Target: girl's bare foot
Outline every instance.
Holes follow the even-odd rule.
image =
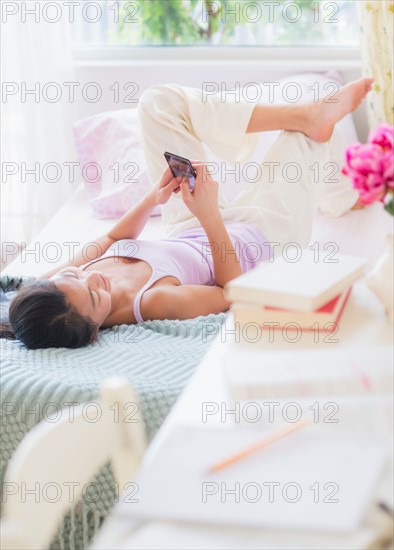
[[[319,142],[325,142],[331,137],[335,124],[345,116],[355,110],[370,91],[372,87],[373,78],[363,78],[358,80],[351,82],[341,88],[334,95],[324,98],[318,102],[306,105],[306,119],[303,131],[309,138]]]

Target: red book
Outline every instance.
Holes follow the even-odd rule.
[[[320,332],[332,332],[337,329],[338,324],[352,289],[351,285],[348,289],[317,309],[310,312],[289,310],[267,306],[262,306],[239,303],[232,303],[231,308],[235,322],[243,326],[254,323],[259,325],[263,329],[273,328],[274,330],[286,328],[286,330],[317,330]]]

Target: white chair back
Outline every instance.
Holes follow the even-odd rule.
[[[73,501],[81,496],[84,488],[107,462],[111,461],[115,479],[121,487],[132,480],[146,448],[145,430],[136,395],[126,380],[111,377],[100,386],[100,401],[83,404],[70,410],[56,422],[44,419],[26,435],[9,463],[5,477],[1,529],[1,549],[8,550],[44,549],[48,547],[62,518],[70,507],[70,486],[73,491]],[[23,483],[29,491],[34,488],[35,496],[30,494],[23,498]]]

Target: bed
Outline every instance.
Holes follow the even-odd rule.
[[[102,331],[99,342],[80,350],[59,349],[27,351],[18,341],[2,341],[2,477],[8,461],[23,436],[38,422],[52,413],[65,414],[72,403],[81,403],[96,399],[100,381],[111,375],[122,375],[131,382],[138,394],[148,437],[151,440],[211,343],[215,332],[206,329],[208,325],[224,323],[226,313],[182,321],[148,321],[136,327],[123,325]],[[77,243],[77,248],[103,234],[113,225],[114,219],[100,219],[94,216],[86,187],[82,183],[49,223],[26,248],[2,273],[1,279],[4,284],[14,277],[22,277],[22,282],[39,275],[67,261],[71,243]],[[319,211],[316,215],[310,244],[317,243],[323,248],[327,243],[336,243],[340,252],[369,257],[369,269],[384,250],[386,233],[392,232],[391,221],[378,203],[363,210],[350,211],[339,217],[330,217]],[[86,547],[112,507],[117,493],[110,466],[106,465],[92,482],[93,496],[86,497],[73,504],[73,508],[64,520],[51,547],[77,549]],[[149,219],[139,239],[164,239],[160,216],[153,216]],[[348,116],[338,125],[346,144],[357,140],[352,118]],[[274,131],[261,136],[252,160],[260,160],[276,136]],[[228,189],[230,194],[238,192],[233,183]]]

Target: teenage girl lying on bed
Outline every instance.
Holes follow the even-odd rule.
[[[9,305],[9,321],[1,323],[2,337],[19,339],[30,349],[53,347],[78,348],[98,339],[99,329],[121,324],[134,324],[149,319],[184,319],[225,311],[230,307],[222,292],[226,283],[263,261],[279,253],[285,243],[294,242],[305,248],[311,236],[312,222],[322,194],[322,175],[316,182],[311,166],[318,162],[321,167],[336,159],[340,167],[342,161],[335,124],[347,114],[355,110],[370,90],[373,79],[361,79],[345,85],[336,94],[337,102],[319,102],[300,105],[268,105],[245,102],[223,102],[219,93],[202,99],[200,90],[176,85],[155,86],[146,91],[138,104],[147,164],[153,186],[144,198],[120,219],[109,232],[96,240],[95,255],[91,256],[93,246],[89,247],[89,263],[80,252],[72,262],[57,268],[21,288]],[[283,130],[260,166],[259,177],[248,183],[233,202],[227,202],[218,183],[211,177],[203,163],[206,159],[202,143],[206,143],[215,153],[230,161],[244,160],[253,151],[259,131]],[[193,162],[197,175],[194,191],[190,192],[188,179],[174,179],[168,167],[163,171],[165,150],[199,161]],[[137,241],[139,235],[157,204],[162,205],[162,222],[169,238],[157,241]],[[297,163],[302,175],[296,181],[283,177],[282,167],[288,162]],[[357,208],[359,204],[354,194],[350,207]]]

